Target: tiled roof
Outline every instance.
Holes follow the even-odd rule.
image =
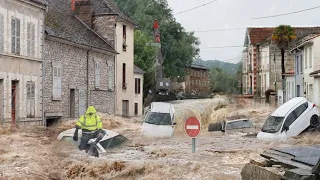
[[[250,43],[254,45],[255,44],[259,43],[264,40],[268,38],[271,35],[275,28],[266,27],[268,28],[260,27],[262,28],[249,27],[251,28],[247,28],[247,32],[250,40]]]
[[[144,74],[145,73],[142,69],[135,65],[134,66],[134,73],[140,74]]]
[[[119,18],[120,18],[132,24],[135,24],[133,20],[122,12],[118,7],[114,0],[91,0],[92,5],[94,14],[115,14],[119,16]]]
[[[74,16],[74,13],[71,8],[70,0],[46,0],[49,6],[46,14],[45,25],[46,34],[68,40],[78,44],[86,45],[111,52],[116,53],[114,49],[88,27],[84,25],[81,21]]]
[[[37,3],[43,5],[47,5],[47,2],[44,0],[29,0],[29,1]]]
[[[204,66],[195,64],[191,64],[191,66],[189,67],[196,69],[201,69],[208,70],[208,68]]]

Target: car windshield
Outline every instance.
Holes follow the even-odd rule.
[[[170,114],[168,113],[151,112],[149,112],[146,117],[145,119],[145,123],[157,125],[172,125],[171,118]]]
[[[262,129],[262,132],[275,133],[279,131],[282,125],[282,123],[284,119],[284,117],[269,116],[264,125]]]
[[[248,120],[242,120],[238,121],[228,122],[226,125],[226,129],[228,130],[237,129],[248,128],[252,128],[253,126],[253,124]]]

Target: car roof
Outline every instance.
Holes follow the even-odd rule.
[[[297,97],[293,98],[286,102],[275,110],[271,115],[271,116],[282,117],[286,116],[287,113],[298,104],[302,102],[307,102],[307,99],[303,97]]]
[[[236,122],[241,121],[248,121],[252,122],[250,120],[246,118],[247,119],[241,119],[231,120],[227,120],[226,123]]]
[[[172,104],[171,103],[157,102],[153,102],[151,105],[151,109],[150,107],[151,112],[169,113],[171,113],[171,111],[174,112],[174,109]]]

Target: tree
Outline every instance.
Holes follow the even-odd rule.
[[[293,28],[291,26],[287,25],[279,25],[275,30],[272,35],[272,40],[275,41],[278,47],[281,51],[281,59],[282,77],[282,88],[284,88],[284,83],[285,75],[284,77],[285,70],[284,59],[285,55],[285,51],[288,47],[290,42],[296,38],[295,32]]]
[[[115,0],[118,5],[119,9],[133,19],[138,26],[136,30],[138,30],[144,33],[144,35],[149,37],[150,42],[154,41],[153,40],[153,29],[152,29],[154,20],[157,19],[159,23],[161,36],[161,49],[164,60],[163,64],[164,68],[164,75],[167,77],[174,78],[179,76],[181,77],[185,76],[185,68],[192,64],[193,59],[197,57],[199,53],[199,49],[198,46],[200,43],[197,37],[195,37],[193,33],[186,32],[184,28],[175,19],[172,14],[172,10],[168,6],[167,0]],[[135,56],[142,57],[145,55],[138,54],[144,51],[135,51]],[[149,79],[148,74],[146,74],[144,79]],[[143,44],[135,44],[135,49],[137,45],[140,46]]]
[[[154,83],[155,77],[154,79],[155,73],[155,68],[154,64],[155,64],[156,51],[155,47],[145,45],[148,43],[153,40],[151,38],[141,31],[137,29],[134,33],[134,44],[135,42],[134,51],[135,53],[134,58],[134,64],[141,68],[141,69],[145,71],[144,80],[144,89],[147,90],[152,89]]]

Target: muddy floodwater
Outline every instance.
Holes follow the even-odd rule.
[[[172,102],[175,108],[177,125],[173,138],[154,138],[141,136],[141,129],[142,117],[128,119],[100,114],[104,124],[104,128],[117,132],[127,137],[130,141],[122,146],[109,150],[99,158],[90,157],[69,143],[56,141],[55,139],[59,132],[73,127],[75,120],[66,122],[56,127],[47,129],[39,127],[34,127],[11,134],[2,126],[0,133],[0,179],[201,179],[236,180],[241,179],[240,174],[242,167],[252,159],[261,159],[259,154],[264,150],[271,147],[284,146],[306,142],[304,137],[283,143],[273,142],[262,142],[253,137],[243,137],[239,135],[231,134],[226,135],[221,132],[208,133],[207,128],[209,123],[220,122],[227,116],[237,114],[243,114],[250,118],[259,129],[268,115],[275,108],[249,100],[230,101],[225,97],[217,97],[213,99],[199,100],[188,100]],[[202,131],[196,140],[196,153],[192,154],[191,139],[187,137],[183,129],[185,120],[190,116],[194,116],[200,119],[202,123]]]

